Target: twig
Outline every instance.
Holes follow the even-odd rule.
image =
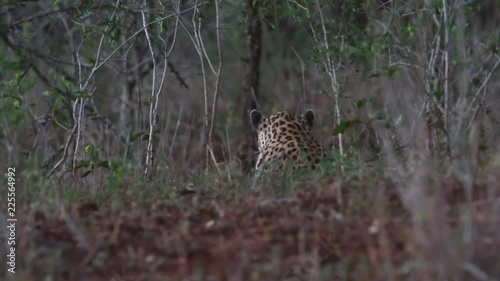
[[[181,104],[178,120],[177,119],[176,126],[174,131],[174,135],[173,135],[171,144],[169,150],[168,158],[170,158],[172,155],[173,149],[175,142],[178,130],[178,129],[180,126],[180,121],[182,117],[183,108],[183,104]]]
[[[145,26],[143,24],[143,27],[138,30],[114,49],[106,58],[102,60],[98,67],[99,68],[112,58],[118,50],[131,40],[134,39],[147,28],[151,25],[158,23],[166,19],[176,16],[178,17],[179,15],[190,11],[208,3],[209,2],[205,1],[194,6],[179,12],[173,13],[164,17],[162,17],[150,22]]]
[[[158,108],[159,96],[162,90],[165,81],[168,64],[168,57],[173,49],[175,43],[175,39],[169,51],[165,48],[164,55],[164,67],[162,73],[162,77],[158,88],[155,92],[156,62],[154,58],[154,53],[149,35],[145,27],[145,31],[148,43],[149,48],[152,56],[153,66],[152,89],[152,99],[150,107],[150,127],[146,159],[146,164],[145,173],[147,181],[151,181],[151,174],[150,172],[154,164],[153,134],[157,125]],[[143,10],[142,13],[143,23],[146,27],[145,16]],[[177,30],[176,28],[175,33],[176,35]]]
[[[62,164],[67,158],[69,145],[70,144],[77,129],[77,123],[75,123],[68,137],[64,146],[63,152],[63,156],[62,157],[50,171],[49,170],[48,176],[51,176]]]
[[[145,13],[141,11],[142,18],[143,28],[148,44],[152,59],[153,68],[152,75],[152,84],[151,99],[149,115],[149,132],[147,148],[146,155],[145,169],[144,173],[146,177],[147,181],[150,181],[150,172],[152,168],[154,159],[153,152],[153,138],[154,130],[156,127],[156,121],[158,100],[158,96],[155,90],[156,80],[156,63],[155,54],[151,42],[146,22]]]
[[[474,105],[481,94],[481,92],[486,92],[482,90],[485,90],[486,86],[491,78],[497,67],[499,66],[500,62],[500,57],[496,56],[498,57],[497,61],[491,70],[485,78],[483,82],[479,88],[476,92],[476,94],[473,99],[470,103],[469,107],[466,112],[470,112],[472,110],[472,106]],[[479,104],[478,106],[475,111],[475,112],[471,117],[475,116],[479,108]],[[483,95],[482,95],[483,97],[485,96]],[[470,127],[470,126],[471,125],[467,126]]]
[[[66,211],[63,203],[59,201],[58,203],[59,207],[59,211],[61,212],[65,222],[68,228],[73,235],[74,237],[79,243],[82,246],[89,252],[91,251],[91,247],[90,244],[86,238],[83,234],[78,228],[74,221],[70,218],[70,216]]]
[[[209,132],[208,137],[208,149],[212,149],[213,134],[216,118],[217,105],[219,93],[221,72],[223,64],[223,60],[221,48],[219,22],[220,24],[219,15],[219,5],[217,0],[215,0],[216,24],[217,29],[216,30],[217,47],[218,55],[218,60],[219,62],[217,70],[215,74],[216,76],[216,82],[212,106],[212,113]],[[217,164],[213,156],[214,161],[214,165],[218,165]]]
[[[75,171],[78,148],[80,143],[81,135],[81,127],[83,108],[84,108],[83,103],[84,98],[79,98],[75,100],[73,110],[73,119],[75,123],[77,128],[76,131],[76,139],[73,154],[73,163],[72,167],[73,175],[75,174],[76,170]],[[79,104],[79,110],[77,109]]]
[[[203,84],[204,109],[205,137],[205,147],[209,146],[209,123],[208,100],[207,85],[205,68],[203,48],[201,34],[201,18],[198,13],[198,9],[195,9],[195,12],[193,13],[192,20],[194,31],[194,45],[199,57],[201,68]],[[208,172],[209,152],[206,148],[206,167]],[[196,17],[198,14],[198,24],[196,21]]]
[[[338,125],[341,121],[340,106],[340,95],[339,88],[336,76],[336,72],[333,61],[330,56],[330,51],[324,18],[320,4],[318,0],[315,1],[315,3],[319,13],[323,36],[323,40],[320,40],[313,25],[311,16],[309,8],[307,6],[299,4],[297,1],[291,0],[291,1],[306,12],[307,17],[309,21],[309,28],[314,42],[318,45],[322,44],[325,48],[326,52],[326,60],[323,62],[330,80],[330,84],[334,97],[334,102],[336,121],[335,119],[334,125]],[[340,156],[344,155],[343,139],[342,134],[338,134],[339,148]],[[341,170],[344,171],[344,166],[341,162]]]
[[[468,273],[472,275],[476,279],[482,281],[498,281],[498,279],[495,279],[491,277],[479,267],[469,262],[465,262],[462,266],[463,270]]]
[[[447,133],[449,130],[449,120],[450,116],[449,107],[449,30],[450,26],[448,20],[448,12],[446,4],[447,0],[442,0],[442,4],[444,27],[444,67],[444,125],[444,129]]]
[[[267,168],[272,166],[275,163],[281,160],[283,160],[286,155],[286,153],[285,152],[281,152],[279,155],[271,159],[270,161],[264,162],[257,168],[256,173],[253,179],[252,185],[251,185],[250,189],[255,189],[257,188],[257,184],[259,180],[264,174]]]
[[[304,62],[293,46],[292,45],[291,49],[297,57],[299,59],[301,70],[302,84],[303,102],[302,100],[304,106],[306,102],[306,92],[305,73],[305,64]]]
[[[58,167],[62,165],[67,158],[69,144],[73,139],[76,132],[77,134],[77,138],[74,149],[73,156],[73,163],[72,168],[73,172],[75,171],[76,161],[76,155],[78,151],[79,144],[81,135],[81,118],[83,114],[83,110],[86,102],[83,102],[83,98],[79,98],[74,102],[73,109],[73,119],[74,125],[69,137],[68,138],[64,148],[64,152],[63,156],[57,164],[53,168],[49,173],[50,176]],[[98,45],[96,57],[96,61],[94,65],[84,84],[80,82],[79,89],[81,91],[85,90],[92,79],[94,75],[98,68],[97,67],[101,51],[102,45],[106,32],[109,28],[109,25],[107,25]],[[111,20],[113,18],[118,8],[119,0],[117,0],[115,4],[115,8],[111,16]],[[78,62],[78,51],[84,42],[82,41],[77,51],[76,57]],[[79,103],[80,106],[79,114],[76,114],[76,108]],[[79,75],[81,75],[81,65],[79,63]],[[79,81],[81,81],[81,76],[80,77]]]
[[[322,30],[323,32],[323,43],[325,47],[326,51],[326,60],[325,65],[328,74],[330,78],[330,82],[332,90],[334,95],[335,111],[337,125],[341,123],[340,107],[339,102],[340,104],[340,95],[339,88],[336,76],[336,74],[333,62],[330,56],[330,51],[327,34],[322,11],[321,7],[318,0],[316,0],[316,5],[319,12]],[[344,154],[343,141],[342,134],[338,134],[339,147],[339,151],[341,158]],[[342,172],[344,171],[344,166],[342,163],[340,164]]]
[[[209,146],[207,146],[207,151],[209,152],[207,152],[210,156],[215,167],[216,168],[218,173],[220,173],[220,168],[219,170],[218,164],[216,160],[215,156],[211,147]],[[207,166],[207,170],[208,172],[208,168]]]

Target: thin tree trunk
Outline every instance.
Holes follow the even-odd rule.
[[[254,156],[256,149],[256,144],[255,137],[249,138],[249,136],[253,136],[253,130],[249,121],[249,115],[250,111],[257,108],[258,103],[259,73],[261,53],[261,24],[258,6],[253,4],[254,0],[245,0],[243,5],[247,17],[246,21],[247,53],[245,60],[245,77],[243,91],[243,96],[244,102],[242,140],[239,151],[239,156],[242,166],[242,171],[247,174],[252,168],[255,161]]]

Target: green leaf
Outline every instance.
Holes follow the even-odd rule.
[[[56,120],[60,123],[64,124],[68,124],[69,122],[69,118],[67,114],[61,110],[56,108],[55,108],[53,112],[53,115]]]
[[[76,91],[74,97],[75,98],[91,98],[92,96],[86,91]]]
[[[92,145],[90,144],[86,146],[85,149],[84,149],[87,154],[88,155],[89,155],[92,160],[94,160],[98,159],[98,154],[97,149]]]
[[[108,169],[110,168],[110,164],[112,164],[108,161],[102,161],[98,163],[97,166],[98,167],[108,168]]]
[[[90,64],[93,65],[96,63],[96,58],[92,57],[88,57],[87,59]]]
[[[355,126],[364,122],[358,119],[354,119],[352,120],[348,120],[340,122],[340,124],[333,129],[333,135],[341,134],[351,127]]]
[[[133,142],[139,138],[145,135],[147,135],[147,133],[143,132],[135,132],[137,133],[133,133],[130,137],[130,141]]]
[[[385,120],[384,125],[385,128],[387,129],[391,129],[393,126],[391,121],[389,120]]]
[[[399,66],[397,65],[390,65],[392,66],[388,66],[387,70],[390,77],[391,75],[391,77],[398,72],[399,68]]]
[[[383,110],[379,110],[375,115],[375,119],[381,120],[385,120],[387,117],[387,113]]]
[[[476,76],[476,77],[473,78],[472,83],[473,85],[477,87],[478,86],[482,83],[481,82],[480,78]]]
[[[360,99],[355,102],[355,106],[359,109],[364,108],[368,102],[368,99],[363,98],[361,99]]]
[[[13,98],[13,102],[12,104],[14,109],[18,110],[21,109],[22,101],[19,97],[11,96],[12,100]]]
[[[432,8],[440,10],[442,10],[443,7],[442,2],[443,1],[435,0],[437,1],[433,1],[432,4],[431,2]]]
[[[434,92],[434,94],[437,99],[441,99],[444,95],[444,91],[441,89],[436,89]]]
[[[84,173],[80,176],[82,178],[87,176],[93,172],[93,170],[90,170]]]
[[[77,160],[75,164],[75,165],[74,169],[76,170],[83,167],[90,167],[91,165],[91,161],[85,160]]]

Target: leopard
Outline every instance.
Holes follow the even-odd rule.
[[[267,117],[263,115],[261,111],[255,109],[250,112],[250,117],[252,125],[257,135],[257,158],[255,166],[256,174],[262,171],[275,170],[281,170],[286,162],[291,163],[293,170],[306,168],[315,169],[324,154],[321,146],[317,140],[312,136],[311,131],[314,119],[314,112],[310,109],[306,110],[302,115],[296,115],[286,111],[277,112]]]

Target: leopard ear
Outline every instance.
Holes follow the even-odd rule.
[[[303,114],[303,116],[310,128],[312,128],[314,119],[314,114],[313,110],[309,109]]]
[[[263,116],[261,112],[259,110],[255,109],[250,112],[250,116],[252,124],[255,127],[259,125],[259,124],[262,120]]]

